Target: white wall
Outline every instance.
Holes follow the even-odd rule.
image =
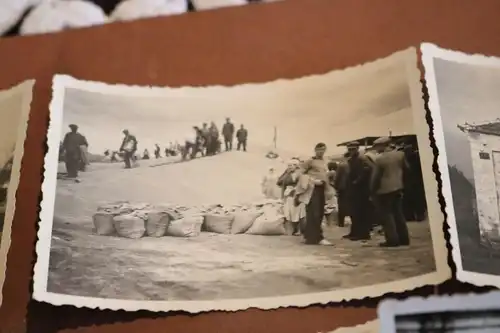
[[[469,133],[468,137],[470,144],[475,187],[476,191],[477,209],[479,220],[479,227],[481,235],[481,242],[489,243],[484,240],[488,240],[500,243],[500,220],[496,185],[494,173],[493,158],[492,151],[500,151],[500,136],[496,136],[473,133]],[[490,154],[490,159],[480,159],[478,154],[482,151]]]

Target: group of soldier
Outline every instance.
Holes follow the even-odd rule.
[[[246,151],[247,147],[248,130],[242,124],[237,131],[234,125],[228,117],[225,122],[220,133],[214,122],[211,122],[209,127],[207,123],[203,123],[201,127],[193,126],[194,133],[184,141],[184,145],[171,142],[169,146],[164,149],[165,157],[181,155],[184,161],[188,156],[195,158],[199,153],[203,156],[209,156],[214,155],[220,152],[222,144],[220,137],[221,134],[227,152],[232,150],[235,137],[237,141],[237,150],[241,150]],[[88,143],[86,138],[78,130],[78,126],[74,124],[69,125],[70,131],[65,136],[60,145],[59,155],[61,160],[65,161],[66,169],[66,177],[71,178],[78,178],[78,171],[84,171],[89,162],[87,156]],[[122,132],[124,136],[118,151],[114,151],[106,150],[103,154],[113,162],[117,162],[120,157],[123,161],[126,169],[132,168],[133,164],[137,159],[138,140],[129,130],[125,129]],[[159,144],[155,144],[154,151],[155,158],[161,158],[161,149]],[[151,159],[148,149],[144,149],[141,159]]]
[[[226,122],[223,124],[221,133],[219,131],[215,122],[211,122],[209,127],[208,123],[203,123],[201,127],[197,126],[193,126],[194,135],[187,137],[182,152],[182,158],[187,160],[187,157],[194,158],[199,154],[202,156],[211,156],[221,152],[222,148],[221,134],[226,151],[230,151],[233,150],[233,143],[236,136],[237,143],[237,150],[241,150],[246,151],[247,147],[248,130],[247,130],[242,123],[237,131],[230,118],[226,118]]]
[[[318,143],[315,148],[315,155],[309,160],[299,163],[290,163],[288,168],[279,179],[278,185],[283,187],[286,203],[288,198],[291,204],[285,205],[286,215],[293,219],[297,226],[295,232],[303,235],[306,244],[333,245],[323,237],[322,223],[326,216],[325,205],[336,195],[338,208],[337,220],[338,226],[344,226],[345,217],[349,215],[351,222],[350,232],[342,238],[354,241],[363,241],[371,239],[371,231],[375,225],[381,225],[386,240],[379,246],[392,247],[410,245],[410,239],[406,221],[416,216],[421,220],[425,214],[425,199],[418,156],[416,165],[409,161],[417,152],[409,146],[396,146],[389,137],[381,137],[375,141],[372,148],[364,153],[360,152],[358,141],[349,143],[342,162],[328,162],[324,155],[327,148],[324,143]],[[413,203],[413,210],[405,212],[404,197]],[[296,173],[295,177],[289,176]]]

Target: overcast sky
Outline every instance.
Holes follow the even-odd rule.
[[[249,130],[249,148],[271,146],[274,126],[278,126],[278,148],[298,154],[311,154],[315,143],[322,141],[328,144],[330,154],[343,152],[343,148],[336,147],[337,143],[356,139],[366,136],[387,136],[390,130],[395,134],[414,133],[409,91],[404,64],[400,56],[385,59],[365,66],[291,81],[282,80],[265,84],[257,84],[229,87],[218,87],[165,89],[160,97],[143,97],[105,94],[70,88],[66,89],[64,104],[63,134],[71,123],[79,125],[81,131],[88,139],[91,152],[101,153],[106,149],[117,149],[121,142],[122,130],[126,128],[138,137],[140,152],[145,148],[152,150],[156,142],[162,146],[176,140],[183,141],[187,133],[192,133],[192,125],[199,125],[203,122],[215,121],[220,129],[225,117],[231,117],[237,127],[243,122]]]
[[[22,109],[23,99],[23,91],[19,88],[17,93],[5,95],[5,96],[0,95],[0,136],[1,134],[0,143],[0,169],[4,166],[10,157],[11,158],[15,148],[19,123]]]
[[[500,117],[500,69],[487,66],[465,64],[436,58],[434,62],[435,75],[442,120],[444,129],[446,150],[449,164],[454,165],[465,174],[467,178],[473,179],[470,150],[466,135],[457,128],[457,124],[472,123],[483,123],[493,121]]]

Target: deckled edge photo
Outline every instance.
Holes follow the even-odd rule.
[[[6,96],[18,93],[22,93],[22,104],[20,107],[21,114],[18,125],[17,136],[11,173],[10,180],[8,187],[7,194],[6,208],[3,228],[1,236],[0,251],[0,289],[3,289],[7,268],[7,256],[11,243],[11,230],[16,208],[16,196],[19,183],[21,167],[24,151],[24,144],[28,123],[35,80],[27,80],[11,88],[0,91],[0,97]],[[0,306],[2,302],[2,293],[0,293]]]
[[[495,291],[484,294],[466,294],[448,295],[423,297],[417,296],[408,298],[404,300],[387,299],[380,302],[377,310],[380,323],[380,331],[386,333],[392,333],[396,332],[396,317],[399,315],[413,315],[438,312],[471,311],[477,311],[493,309],[499,309],[498,300],[500,296],[500,292]]]
[[[226,311],[236,311],[254,307],[265,310],[291,306],[304,307],[314,304],[321,304],[373,297],[378,297],[391,292],[402,292],[424,286],[440,284],[451,277],[451,270],[447,263],[447,252],[443,229],[444,217],[437,198],[438,188],[436,176],[432,169],[434,157],[429,138],[430,132],[427,122],[422,95],[421,75],[417,65],[417,54],[415,46],[405,50],[393,53],[391,59],[405,58],[406,70],[412,105],[414,109],[414,124],[419,147],[426,147],[421,149],[421,159],[426,197],[432,199],[428,201],[428,209],[436,271],[407,279],[362,287],[324,292],[275,297],[239,299],[225,299],[206,301],[142,301],[94,298],[66,295],[47,292],[48,270],[55,198],[57,161],[63,114],[64,89],[68,87],[103,93],[149,96],[160,94],[166,89],[173,89],[181,93],[194,89],[201,89],[205,87],[182,87],[178,88],[129,86],[121,84],[116,85],[89,81],[81,81],[66,75],[56,75],[53,80],[53,95],[50,107],[50,122],[47,136],[48,150],[44,162],[45,168],[38,237],[36,248],[37,260],[34,270],[34,289],[33,296],[35,300],[57,305],[71,305],[79,307],[132,311],[145,310],[157,312],[162,311],[186,311],[192,313],[217,310]],[[287,80],[279,80],[258,84],[264,85]],[[362,66],[358,65],[349,68],[334,70],[339,71]],[[367,62],[373,64],[386,58]],[[226,88],[218,85],[210,87]],[[256,84],[243,84],[251,87]]]
[[[380,329],[380,324],[378,320],[373,320],[365,323],[354,326],[346,327],[341,327],[327,333],[377,333],[382,332]],[[318,332],[321,333],[323,332]]]
[[[434,66],[434,59],[437,58],[461,63],[491,66],[500,68],[500,62],[499,58],[477,54],[468,54],[463,52],[444,49],[430,43],[421,44],[422,60],[425,70],[425,77],[429,95],[429,100],[428,104],[434,124],[434,135],[439,152],[437,160],[442,177],[442,193],[446,203],[445,208],[449,229],[452,258],[456,266],[458,280],[480,286],[493,286],[500,287],[500,277],[494,275],[478,273],[464,270],[463,267],[456,222],[456,218],[453,203],[453,196],[451,188],[447,154],[445,146],[445,141],[439,101],[438,90],[435,77]]]

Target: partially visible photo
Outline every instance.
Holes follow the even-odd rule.
[[[15,212],[17,187],[19,182],[21,162],[23,154],[24,143],[29,115],[32,92],[34,81],[29,80],[9,89],[4,90],[0,90],[0,291],[2,288],[5,277],[7,255],[10,244],[10,236],[12,224]],[[0,304],[1,306],[2,297],[0,292]]]

